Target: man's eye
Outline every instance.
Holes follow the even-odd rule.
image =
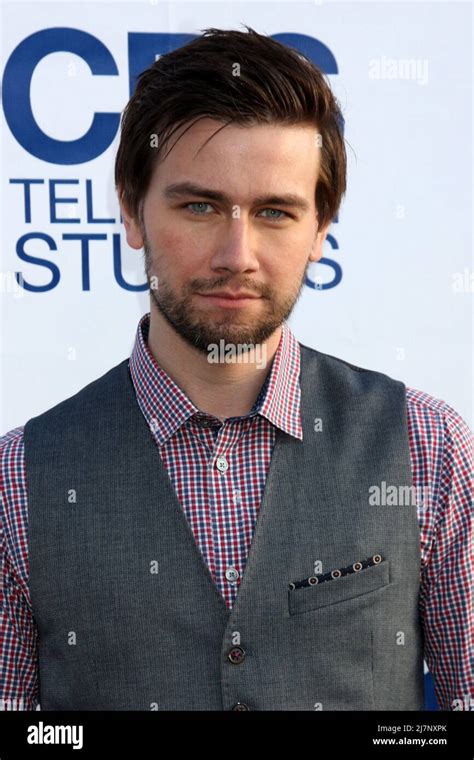
[[[287,213],[280,210],[275,209],[271,208],[267,208],[262,211],[268,211],[272,212],[272,215],[265,218],[271,219],[278,220],[289,216]],[[276,216],[273,214],[279,214],[284,216]]]
[[[202,208],[198,208],[198,210],[194,210],[190,209],[194,214],[199,215],[204,215],[206,214],[201,212],[203,211],[202,206],[208,206],[212,208],[210,204],[206,202],[192,202],[190,203],[189,203],[184,206],[185,208],[189,208],[193,206],[196,207],[200,207]]]
[[[207,207],[212,210],[212,205],[207,202],[189,202],[191,203],[184,204],[183,208],[189,209],[192,214],[202,216],[207,215],[211,212],[205,210],[206,206]],[[266,208],[268,209],[263,209],[263,212],[270,212],[270,215],[266,217],[268,219],[278,221],[285,218],[289,218],[290,215],[280,210],[271,208]]]

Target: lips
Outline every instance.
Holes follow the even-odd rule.
[[[254,294],[243,292],[233,293],[235,292],[226,292],[222,291],[220,292],[213,292],[206,294],[198,294],[207,297],[217,297],[224,298],[232,300],[238,300],[250,298],[254,299],[259,297]]]
[[[228,292],[224,292],[220,292],[205,294],[197,294],[198,296],[203,298],[207,301],[209,306],[213,307],[222,308],[228,310],[236,310],[244,308],[251,308],[251,302],[260,300],[260,297],[253,294],[248,295],[244,292],[240,293]]]

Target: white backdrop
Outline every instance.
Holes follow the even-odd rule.
[[[334,279],[333,261],[342,268],[342,280],[333,288],[306,287],[289,323],[301,342],[364,367],[379,370],[446,401],[472,425],[473,375],[472,328],[473,272],[472,243],[472,6],[468,3],[254,2],[250,3],[202,2],[17,2],[2,2],[2,90],[1,181],[2,403],[0,432],[5,432],[68,397],[130,354],[138,318],[150,308],[146,291],[129,291],[117,284],[113,266],[113,235],[121,237],[121,269],[124,280],[131,285],[145,284],[141,253],[127,247],[114,190],[113,167],[119,132],[94,158],[68,163],[68,144],[60,146],[61,163],[34,149],[34,133],[24,115],[31,106],[32,119],[46,143],[79,140],[91,127],[95,113],[119,115],[129,98],[130,35],[135,33],[196,34],[208,26],[241,29],[244,22],[263,34],[300,33],[324,43],[337,63],[337,73],[328,75],[344,111],[348,156],[348,191],[337,222],[330,229],[337,248],[326,243],[325,262],[311,266],[311,279],[329,286]],[[66,46],[78,31],[94,37],[104,56],[107,73],[93,73],[88,62]],[[41,56],[28,75],[32,52],[49,39],[47,30],[65,27],[64,48]],[[62,236],[100,235],[89,244],[89,289],[79,240]],[[38,293],[18,287],[14,274],[19,271],[30,286],[54,286]],[[25,180],[41,180],[31,185],[28,205]],[[34,45],[26,39],[39,32]]]

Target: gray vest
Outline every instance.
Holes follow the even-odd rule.
[[[39,631],[39,699],[42,710],[423,710],[423,634],[418,609],[420,578],[420,536],[416,507],[370,502],[374,486],[411,487],[412,479],[406,415],[405,385],[383,374],[362,369],[300,344],[303,442],[278,430],[251,548],[235,604],[229,611],[204,561],[135,396],[127,359],[68,399],[26,423],[24,434],[28,491],[30,587],[33,612]]]

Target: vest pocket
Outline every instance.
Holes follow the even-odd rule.
[[[383,559],[380,563],[367,567],[358,571],[320,583],[288,589],[288,610],[291,615],[313,610],[332,605],[358,597],[362,597],[384,587],[390,583],[389,560]]]

